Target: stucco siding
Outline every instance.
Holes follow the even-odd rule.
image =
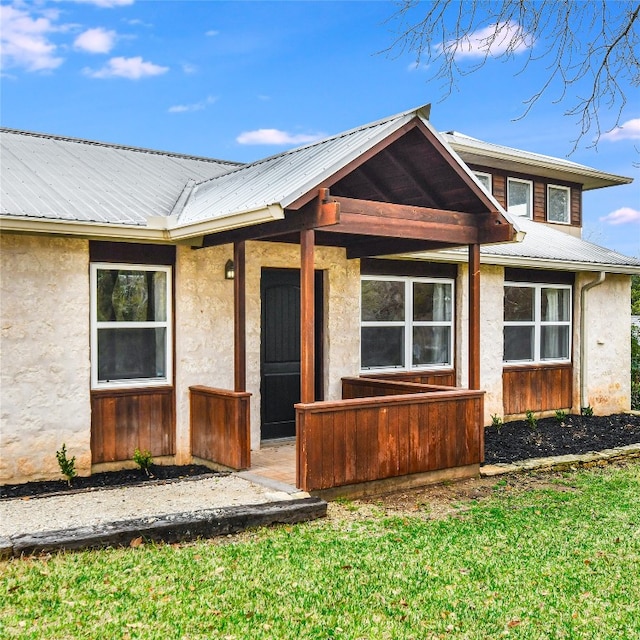
[[[15,482],[60,477],[55,452],[65,442],[69,456],[76,455],[76,470],[83,475],[90,474],[90,391],[88,242],[84,240],[1,234],[0,239],[0,311],[2,336],[0,356],[0,482]]]
[[[630,276],[607,274],[603,283],[589,290],[586,294],[586,312],[588,321],[586,325],[585,346],[586,363],[581,364],[586,367],[584,373],[587,394],[586,403],[591,406],[597,415],[605,415],[630,410]],[[598,273],[587,273],[578,275],[576,294],[579,309],[580,303],[580,290],[586,284],[596,279]],[[579,336],[574,352],[577,362],[580,354]],[[575,386],[578,394],[580,393],[580,375],[578,371],[578,382]],[[579,312],[575,325],[579,327]],[[575,406],[580,407],[579,396]]]

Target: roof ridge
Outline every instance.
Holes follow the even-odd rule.
[[[211,183],[221,178],[226,178],[238,172],[264,163],[280,157],[284,157],[328,142],[334,140],[346,137],[356,132],[376,127],[386,122],[406,116],[412,113],[416,114],[420,114],[426,111],[428,115],[430,104],[426,104],[418,107],[359,126],[327,136],[315,141],[277,153],[237,167],[233,170],[221,175],[196,183],[200,185],[207,183]]]
[[[8,133],[32,137],[57,140],[65,142],[110,148],[142,153],[196,160],[206,162],[229,165],[237,165],[239,169],[246,164],[235,161],[225,160],[190,154],[152,149],[143,147],[137,147],[115,143],[111,143],[68,136],[15,129],[7,127],[0,127],[0,132]]]

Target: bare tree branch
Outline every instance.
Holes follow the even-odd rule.
[[[432,79],[439,81],[443,100],[458,86],[461,78],[497,61],[522,60],[517,76],[525,74],[530,67],[544,65],[546,74],[540,84],[523,102],[524,110],[520,117],[525,118],[543,98],[566,105],[565,115],[576,117],[578,134],[573,142],[573,152],[586,137],[594,147],[604,132],[603,127],[618,127],[627,99],[628,86],[640,87],[640,2],[636,0],[581,0],[464,0],[401,0],[398,11],[389,19],[399,28],[397,38],[385,52],[399,56],[408,52],[415,56],[416,66],[427,64],[433,69]],[[606,125],[600,118],[604,109],[607,113]],[[609,118],[613,112],[615,121],[613,126]]]

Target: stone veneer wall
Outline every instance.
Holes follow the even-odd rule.
[[[224,265],[232,255],[232,246],[194,250],[184,247],[178,247],[176,271],[176,336],[177,460],[187,459],[189,449],[189,386],[198,384],[233,389],[233,283],[224,279]],[[340,380],[344,376],[357,375],[359,370],[359,311],[360,305],[359,260],[347,261],[344,250],[326,247],[316,247],[315,268],[324,271],[324,340],[325,399],[339,399],[341,394]],[[262,268],[300,268],[300,249],[298,245],[260,242],[248,242],[246,251],[247,389],[251,394],[251,448],[258,449],[260,445],[260,281]]]
[[[587,401],[597,415],[606,415],[630,410],[630,276],[607,274],[603,283],[591,289],[586,294],[588,319],[585,338],[586,346],[587,366],[586,375],[588,396]],[[575,292],[574,341],[574,410],[580,409],[580,292],[583,286],[597,278],[598,273],[594,272],[577,273]]]
[[[69,456],[76,455],[76,468],[80,475],[89,475],[91,462],[90,443],[89,273],[88,240],[0,234],[0,307],[1,329],[0,374],[0,482],[16,482],[61,477],[55,453],[65,442]]]

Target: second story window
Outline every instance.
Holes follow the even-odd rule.
[[[491,174],[483,172],[474,172],[474,175],[488,193],[491,194],[492,192],[492,178]]]
[[[507,194],[508,212],[513,215],[520,216],[532,219],[533,182],[529,181],[510,177],[507,181]]]
[[[570,188],[556,185],[548,185],[547,190],[547,220],[550,222],[570,224]]]

